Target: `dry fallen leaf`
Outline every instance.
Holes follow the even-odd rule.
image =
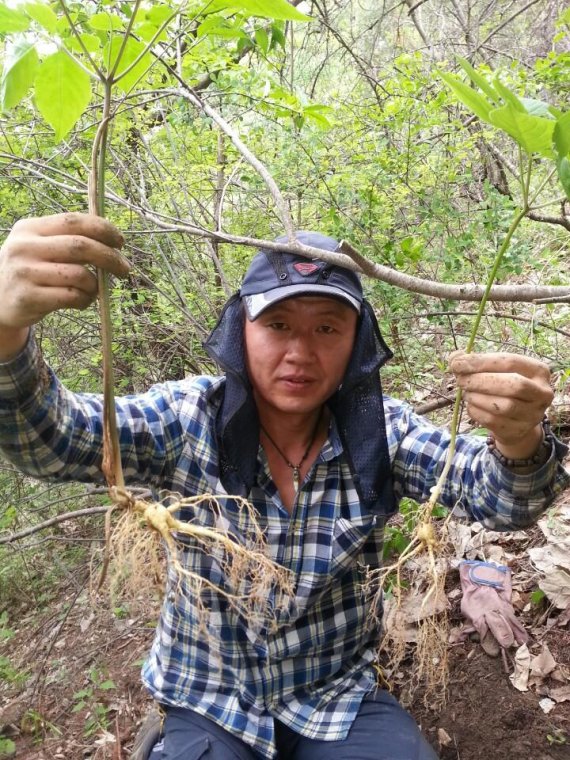
[[[570,701],[570,684],[566,684],[568,685],[553,688],[549,690],[549,696],[557,702],[561,702]]]
[[[528,683],[530,671],[531,656],[526,644],[522,644],[517,650],[515,654],[515,670],[509,677],[514,687],[520,691],[528,691]]]
[[[557,664],[546,644],[543,644],[542,650],[540,654],[532,657],[530,667],[530,674],[529,685],[535,685],[545,679],[554,671],[557,666]]]
[[[538,524],[547,540],[546,546],[531,548],[528,553],[535,566],[544,576],[539,581],[539,586],[554,605],[558,608],[566,611],[570,606],[570,504],[562,505],[554,512],[541,519]]]

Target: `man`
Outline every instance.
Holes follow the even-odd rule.
[[[223,377],[198,377],[156,386],[147,393],[116,401],[122,460],[127,481],[188,495],[207,492],[248,496],[267,535],[272,557],[295,573],[296,599],[279,617],[277,630],[254,630],[221,599],[211,596],[207,636],[189,596],[169,585],[152,650],[143,670],[144,683],[166,712],[164,744],[153,751],[152,758],[244,758],[387,760],[427,760],[436,757],[409,716],[390,695],[376,688],[373,664],[378,635],[367,623],[369,611],[361,590],[362,567],[380,565],[383,526],[403,495],[425,501],[442,467],[450,437],[399,402],[382,397],[378,369],[390,355],[354,272],[293,256],[261,253],[252,262],[240,291],[227,304],[206,346],[225,371]],[[41,359],[28,328],[59,307],[83,308],[95,298],[96,282],[86,265],[100,266],[119,276],[129,269],[116,250],[123,244],[120,234],[105,221],[87,216],[68,214],[18,222],[0,255],[0,442],[3,454],[31,475],[64,479],[101,480],[101,398],[68,393]],[[441,501],[493,527],[522,527],[533,522],[570,480],[560,462],[566,450],[541,423],[552,398],[547,367],[538,361],[508,354],[457,356],[451,366],[465,392],[471,415],[490,430],[493,442],[461,435]],[[184,560],[197,572],[212,573],[212,559],[189,549]],[[337,247],[335,240],[313,233],[299,233],[301,241],[331,251]],[[227,515],[239,534],[241,518],[228,501]]]

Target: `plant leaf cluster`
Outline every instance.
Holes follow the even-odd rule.
[[[266,54],[273,45],[285,45],[280,21],[310,21],[311,17],[299,11],[285,0],[222,0],[211,2],[152,3],[142,7],[134,19],[128,3],[122,3],[114,10],[96,8],[91,14],[83,3],[49,5],[42,2],[27,2],[15,8],[0,2],[0,37],[5,39],[4,65],[0,85],[0,110],[7,112],[15,107],[31,92],[40,114],[54,130],[56,141],[63,139],[73,128],[92,100],[94,82],[111,81],[124,95],[148,85],[154,63],[159,58],[173,59],[176,37],[189,47],[198,47],[205,39],[212,42],[219,37],[237,38],[239,46],[257,47]],[[253,17],[274,20],[270,29],[249,29],[247,20]],[[327,121],[317,105],[307,116],[322,123]],[[162,86],[169,86],[174,80],[162,73]]]
[[[440,72],[440,76],[453,91],[459,100],[481,120],[507,133],[529,157],[535,154],[548,159],[555,158],[559,178],[566,195],[570,200],[570,112],[563,113],[555,107],[537,99],[520,97],[503,83],[497,74],[491,84],[465,59],[458,56],[458,62],[467,74],[473,86],[468,85],[458,77],[448,72]]]

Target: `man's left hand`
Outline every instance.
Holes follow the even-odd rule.
[[[468,412],[471,418],[488,429],[495,439],[497,449],[508,459],[524,459],[534,456],[543,439],[542,420],[546,411],[553,399],[550,370],[546,364],[533,358],[507,353],[471,353],[455,352],[450,359],[450,369],[456,376],[458,384],[462,389]]]

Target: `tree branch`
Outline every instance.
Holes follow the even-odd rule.
[[[245,159],[260,175],[268,188],[277,209],[288,239],[291,244],[295,241],[295,232],[293,222],[284,198],[277,184],[265,166],[247,147],[236,132],[221,115],[198,96],[187,83],[179,79],[178,75],[169,66],[169,69],[176,77],[180,81],[181,89],[171,91],[173,95],[189,100],[192,104],[212,119],[230,139],[236,148]]]
[[[541,0],[532,0],[523,7],[518,10],[488,34],[486,38],[476,47],[472,54],[476,53],[479,49],[487,44],[490,39],[509,24],[517,17],[523,13],[531,7],[539,2]]]
[[[105,506],[100,506],[69,512],[56,516],[34,526],[22,530],[16,533],[13,533],[0,537],[0,545],[11,543],[20,539],[41,531],[47,528],[65,521],[95,514],[103,514],[107,512],[109,508]]]
[[[371,262],[361,255],[347,241],[342,241],[338,250],[351,258],[363,273],[371,277],[412,292],[434,297],[460,301],[480,301],[485,290],[481,285],[465,284],[458,285],[441,283],[430,280],[426,280],[393,270],[385,266]],[[515,302],[533,302],[539,299],[547,299],[570,300],[570,286],[515,286],[497,285],[492,287],[489,298],[494,301]]]
[[[408,13],[413,22],[416,29],[422,40],[428,49],[431,50],[431,44],[428,36],[423,27],[421,20],[417,11],[422,3],[414,3],[413,0],[403,0],[408,9]]]
[[[357,251],[347,242],[343,241],[337,252],[325,251],[298,243],[278,243],[274,241],[228,234],[220,231],[211,231],[196,225],[184,224],[177,220],[141,207],[108,191],[108,199],[151,221],[165,232],[177,232],[224,243],[280,252],[296,253],[311,259],[315,258],[350,269],[404,290],[432,297],[458,301],[480,301],[484,291],[483,286],[471,284],[448,284],[413,276],[370,261]],[[497,302],[570,302],[570,286],[495,285],[491,290],[490,299]],[[26,170],[61,189],[78,193],[85,192],[81,187],[72,188],[51,178],[35,167],[48,168],[36,162],[25,161]]]

